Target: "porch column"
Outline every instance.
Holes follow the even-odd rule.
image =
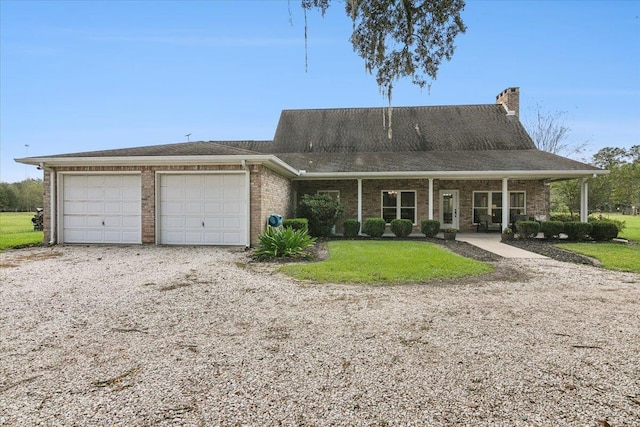
[[[588,222],[588,178],[583,178],[581,184],[580,207],[580,222]]]
[[[358,177],[357,182],[357,218],[358,222],[362,225],[362,179]]]
[[[502,178],[502,221],[501,219],[502,225],[502,231],[509,226],[509,213],[510,209],[509,205],[508,182],[508,178]]]
[[[428,218],[429,220],[433,220],[434,209],[433,208],[433,178],[429,178],[428,181],[429,181],[428,188],[429,193],[428,200],[428,206],[429,204],[428,213]]]

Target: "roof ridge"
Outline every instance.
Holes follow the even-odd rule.
[[[487,103],[489,104],[468,104],[446,105],[417,105],[391,106],[392,109],[412,109],[435,108],[448,108],[471,107],[502,107],[502,104]],[[373,110],[390,108],[388,106],[381,106],[377,107],[337,107],[317,108],[283,109],[282,112],[317,111],[363,110]]]

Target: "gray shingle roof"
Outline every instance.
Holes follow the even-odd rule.
[[[389,138],[389,108],[361,108],[286,110],[282,112],[273,141],[203,141],[98,151],[49,156],[43,158],[91,157],[95,158],[149,156],[169,157],[174,156],[212,156],[272,154],[296,169],[314,173],[436,172],[441,171],[460,172],[506,171],[599,171],[593,166],[538,150],[517,117],[506,113],[502,104],[414,107],[393,107],[391,111],[392,139]]]
[[[223,141],[196,141],[190,142],[138,147],[76,153],[46,156],[50,158],[63,157],[118,157],[147,156],[189,156],[212,155],[238,155],[255,154],[257,153],[241,146],[234,146],[232,143]],[[256,141],[232,141],[235,143],[245,144],[248,146]]]
[[[534,149],[535,145],[516,116],[508,115],[502,105],[491,104],[485,105],[405,107],[392,107],[390,120],[388,108],[363,108],[288,110],[282,112],[274,139],[274,153],[328,152],[392,152],[446,150],[509,150]]]

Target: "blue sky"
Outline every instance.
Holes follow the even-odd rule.
[[[385,106],[386,101],[348,41],[352,24],[345,14],[342,1],[336,1],[323,19],[317,12],[309,14],[308,68],[305,72],[304,19],[298,1],[117,1],[0,1],[0,181],[11,182],[42,176],[40,171],[14,162],[13,158],[170,143],[194,140],[272,139],[281,109]],[[443,65],[429,92],[402,81],[395,86],[393,105],[493,104],[496,95],[509,86],[521,87],[521,118],[525,123],[540,103],[544,111],[566,111],[565,123],[570,129],[573,142],[589,141],[586,158],[604,146],[629,147],[640,143],[640,1],[479,1],[469,0],[462,15],[469,30],[457,39],[455,57]]]

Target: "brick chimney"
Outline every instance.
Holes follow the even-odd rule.
[[[519,118],[519,87],[512,87],[506,89],[496,96],[496,103],[504,106],[507,111],[507,115],[514,115]]]

